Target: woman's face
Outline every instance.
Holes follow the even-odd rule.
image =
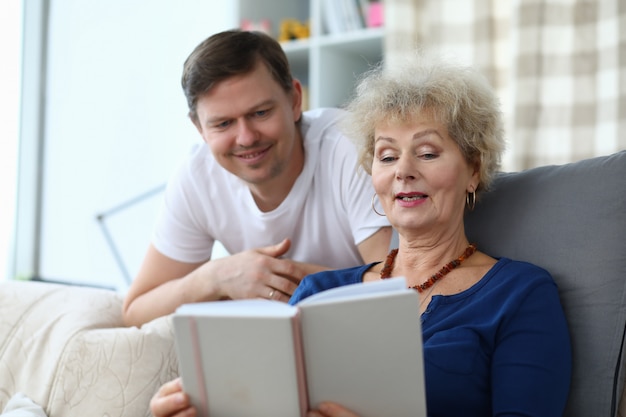
[[[467,192],[475,191],[479,182],[478,170],[468,164],[454,140],[449,137],[446,126],[423,114],[413,117],[409,122],[398,124],[382,124],[375,129],[375,143],[372,167],[372,181],[385,213],[391,223],[398,231],[413,232],[421,235],[432,232],[439,233],[462,231],[463,216]]]

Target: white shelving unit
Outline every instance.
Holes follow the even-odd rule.
[[[310,21],[310,37],[282,43],[291,65],[292,73],[308,88],[309,108],[342,106],[352,93],[357,76],[381,60],[383,55],[384,28],[367,28],[331,34],[327,33],[322,19],[323,9],[330,2],[334,12],[339,13],[339,1],[326,2],[322,0],[239,0],[237,14],[240,20],[247,19],[257,22],[267,18],[271,23],[273,36],[278,37],[281,22],[286,19],[296,19],[302,22]]]

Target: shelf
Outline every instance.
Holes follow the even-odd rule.
[[[383,57],[384,27],[358,29],[334,34],[324,34],[321,19],[325,2],[321,0],[298,1],[290,0],[238,0],[238,20],[248,19],[258,21],[265,19],[272,22],[272,35],[277,37],[280,24],[284,19],[295,19],[303,22],[310,21],[310,37],[281,43],[289,61],[293,75],[307,87],[309,102],[307,108],[324,107],[340,107],[352,94],[357,76],[380,62]]]
[[[343,47],[347,50],[354,47],[358,48],[370,45],[372,41],[383,40],[384,38],[384,28],[365,28],[357,30],[349,31],[337,34],[331,34],[319,36],[319,45],[323,46],[334,45],[339,47]]]

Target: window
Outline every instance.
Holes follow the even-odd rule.
[[[22,27],[22,1],[18,0],[0,1],[0,56],[2,60],[0,67],[0,139],[0,193],[0,200],[2,204],[0,211],[0,282],[13,274],[9,259],[13,240],[17,177],[17,157],[19,130],[21,47],[22,43],[21,35]]]

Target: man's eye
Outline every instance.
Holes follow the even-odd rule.
[[[231,125],[231,121],[224,121],[215,125],[216,128],[223,129]]]
[[[256,111],[255,114],[258,117],[262,117],[268,114],[269,111],[267,110],[258,110],[260,111]]]

